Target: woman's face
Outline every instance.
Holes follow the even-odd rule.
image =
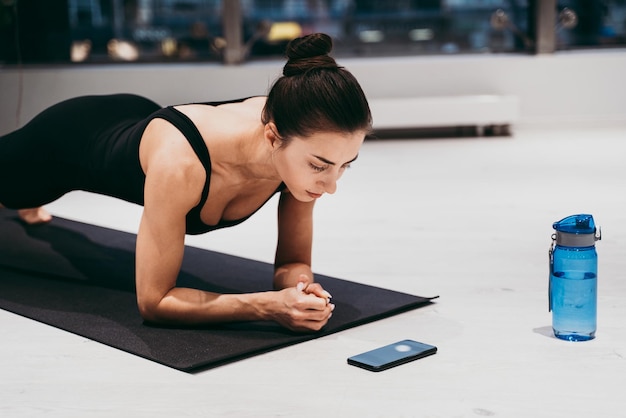
[[[305,202],[312,201],[319,198],[325,193],[333,194],[337,188],[337,182],[344,172],[357,157],[365,136],[365,132],[360,131],[351,133],[323,132],[317,133],[305,138],[293,137],[287,144],[281,144],[279,139],[275,145],[273,157],[275,167],[280,177],[295,199]]]

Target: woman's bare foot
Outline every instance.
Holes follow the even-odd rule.
[[[18,212],[19,217],[25,222],[29,224],[36,224],[45,223],[49,222],[52,218],[49,212],[42,207],[36,207],[38,208],[19,209]]]

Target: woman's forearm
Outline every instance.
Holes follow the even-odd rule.
[[[325,295],[313,294],[325,292],[314,284],[309,286],[312,291],[306,292],[294,287],[276,291],[242,294],[217,294],[189,288],[173,288],[156,304],[148,308],[144,305],[140,304],[141,313],[146,321],[163,324],[185,324],[189,325],[264,320],[269,320],[294,331],[317,331],[325,325],[330,317],[334,306],[329,303]]]
[[[152,306],[140,306],[141,315],[146,321],[164,324],[202,324],[244,321],[266,320],[271,319],[275,296],[271,296],[276,292],[265,292],[241,294],[217,294],[196,289],[176,287],[172,289],[157,303]]]

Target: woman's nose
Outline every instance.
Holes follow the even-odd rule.
[[[330,175],[325,178],[322,181],[323,188],[324,192],[329,194],[333,194],[336,192],[337,188],[337,183],[338,177],[335,175]]]

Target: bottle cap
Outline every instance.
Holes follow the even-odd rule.
[[[586,247],[595,245],[595,241],[602,237],[596,235],[596,227],[592,215],[588,214],[577,214],[565,218],[553,224],[553,227],[556,231],[556,244],[569,247]]]

